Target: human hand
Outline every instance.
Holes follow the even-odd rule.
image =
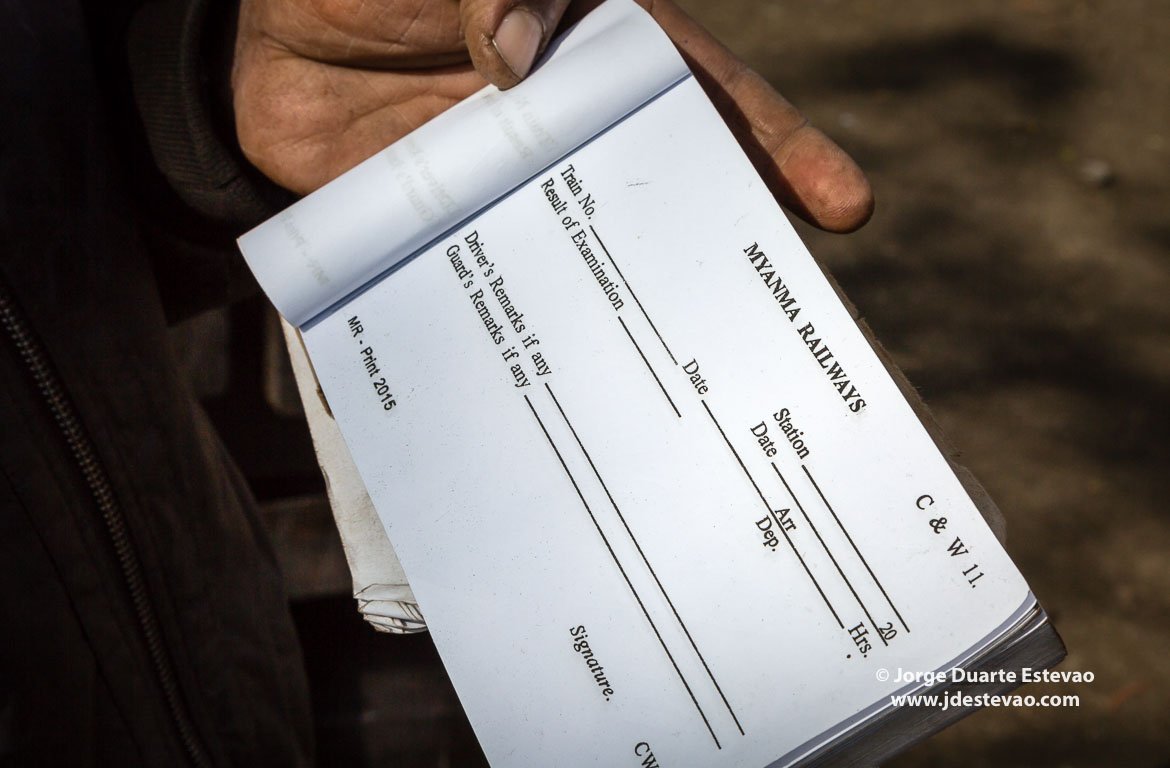
[[[519,83],[547,44],[566,11],[568,0],[255,0],[242,0],[232,81],[238,139],[246,157],[273,181],[295,192],[308,194],[490,82],[504,89]],[[812,224],[831,231],[847,232],[864,225],[873,210],[873,197],[864,175],[848,155],[818,130],[763,80],[669,0],[639,0],[671,38],[779,201]],[[597,2],[575,5],[568,11],[575,19]]]

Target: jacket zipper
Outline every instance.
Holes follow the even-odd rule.
[[[191,763],[201,768],[212,764],[199,740],[179,692],[176,676],[162,639],[157,616],[147,590],[140,561],[106,472],[89,437],[50,362],[47,354],[12,298],[5,281],[0,280],[0,322],[49,410],[102,516],[105,530],[113,546],[124,583],[128,590],[142,635],[153,667],[165,697],[170,716]]]

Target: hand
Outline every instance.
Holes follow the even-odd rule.
[[[297,193],[309,193],[490,82],[505,89],[521,81],[567,12],[567,0],[242,0],[233,76],[237,136],[247,158],[275,182]],[[873,197],[864,175],[846,153],[806,121],[797,110],[669,0],[639,0],[672,39],[780,202],[811,223],[831,231],[847,232],[864,225],[873,211]],[[593,3],[573,6],[569,14],[579,18]]]

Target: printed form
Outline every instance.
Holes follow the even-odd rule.
[[[642,765],[650,755],[662,766],[762,766],[794,762],[850,723],[876,712],[906,684],[880,678],[876,671],[945,669],[979,648],[1033,603],[1028,587],[693,77],[653,22],[638,20],[622,27],[639,41],[638,56],[662,58],[654,92],[592,128],[590,104],[572,106],[597,75],[551,84],[487,94],[470,106],[527,165],[499,199],[466,194],[491,165],[492,140],[431,143],[413,137],[367,162],[365,185],[306,200],[279,219],[281,237],[297,246],[328,311],[281,308],[302,330],[316,373],[395,548],[486,754],[494,766]],[[377,275],[378,264],[311,251],[324,237],[356,252],[381,238],[402,237],[386,220],[409,214],[422,245],[355,291],[316,272],[339,265]],[[355,234],[329,218],[340,207],[370,207],[373,192],[405,197],[374,234]],[[589,64],[628,72],[632,65],[610,49]],[[613,1],[600,9],[619,21],[641,11]],[[561,151],[540,144],[574,130],[586,131]],[[314,236],[311,214],[339,232]],[[575,108],[579,116],[557,125],[555,113]]]

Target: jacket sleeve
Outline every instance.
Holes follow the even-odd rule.
[[[183,202],[198,214],[244,231],[288,204],[294,198],[264,177],[246,161],[236,142],[230,85],[230,74],[238,10],[237,0],[161,0],[144,4],[133,18],[128,35],[129,62],[135,100],[155,164]]]
[[[132,184],[139,207],[142,230],[168,320],[174,322],[256,293],[257,286],[233,241],[241,234],[293,202],[294,196],[267,179],[245,159],[236,139],[230,80],[239,0],[129,0],[136,9],[124,34],[123,69],[111,77],[129,76],[130,86],[117,110],[135,113],[125,137],[134,166]]]

